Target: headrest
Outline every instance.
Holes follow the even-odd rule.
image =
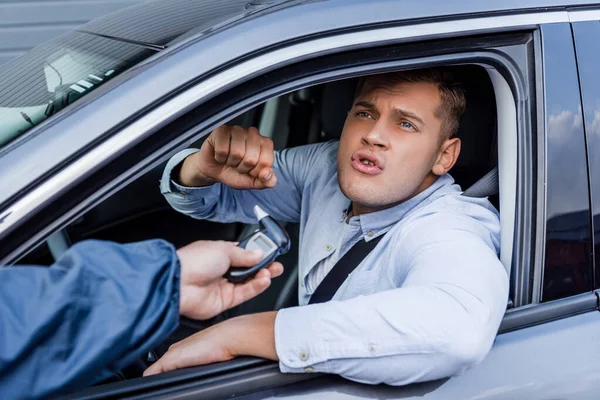
[[[481,67],[471,65],[456,67],[455,73],[457,78],[463,85],[467,101],[466,108],[460,123],[457,135],[461,140],[461,153],[454,168],[478,166],[485,167],[492,167],[497,164],[495,146],[497,124],[496,117],[496,102],[492,83],[486,70]]]
[[[349,110],[352,106],[356,87],[358,82],[358,78],[332,82],[323,85],[320,103],[321,133],[323,141],[334,139],[339,139]]]
[[[467,102],[467,106],[460,123],[457,135],[461,140],[461,153],[454,168],[479,166],[484,167],[492,167],[496,164],[494,146],[496,135],[496,106],[493,88],[490,78],[484,68],[472,65],[453,67],[457,79],[463,83]],[[351,108],[358,79],[355,78],[324,84],[322,89],[320,103],[321,133],[323,140],[338,139],[341,134],[348,110]]]

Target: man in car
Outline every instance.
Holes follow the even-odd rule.
[[[226,360],[243,354],[278,360],[282,372],[331,372],[359,382],[399,385],[445,377],[461,373],[481,361],[490,350],[506,307],[509,279],[498,258],[500,230],[498,213],[487,199],[465,197],[448,173],[460,153],[460,141],[455,135],[466,104],[465,96],[447,69],[427,69],[369,76],[360,82],[339,142],[334,141],[273,152],[273,143],[253,128],[221,126],[208,137],[199,151],[189,148],[171,159],[164,173],[160,189],[174,208],[193,217],[215,221],[256,223],[251,210],[256,203],[278,220],[300,222],[299,265],[299,307],[233,318],[181,341],[144,373],[148,375],[178,368]],[[340,258],[359,241],[370,241],[385,235],[337,291],[332,301],[307,305],[312,295]]]

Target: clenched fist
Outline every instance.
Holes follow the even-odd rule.
[[[203,144],[200,151],[189,156],[184,161],[179,176],[180,183],[186,186],[206,186],[216,182],[219,182],[235,189],[261,189],[276,186],[277,179],[273,171],[274,151],[272,140],[259,134],[258,130],[253,127],[248,129],[238,126],[228,126],[224,125],[214,130]]]

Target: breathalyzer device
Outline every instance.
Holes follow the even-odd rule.
[[[240,283],[254,276],[260,270],[270,265],[279,255],[287,253],[290,248],[290,240],[288,234],[280,224],[257,205],[252,209],[258,220],[260,228],[240,242],[237,246],[250,250],[260,249],[264,254],[259,263],[249,268],[245,268],[231,267],[225,275],[225,278],[232,283]]]

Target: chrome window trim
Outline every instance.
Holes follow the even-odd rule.
[[[587,21],[600,20],[600,9],[596,10],[584,10],[568,11],[569,22],[573,23],[576,22],[582,22]]]
[[[587,312],[598,312],[598,300],[597,295],[593,292],[586,292],[580,294],[544,303],[532,304],[527,305],[507,311],[504,316],[499,329],[499,334],[505,333],[523,328],[541,324],[568,317]]]
[[[181,112],[190,108],[214,94],[224,90],[242,80],[281,66],[333,51],[339,51],[371,45],[378,45],[436,38],[443,34],[463,35],[531,28],[541,24],[568,22],[570,17],[566,11],[553,11],[548,12],[488,17],[470,18],[459,20],[416,24],[355,32],[303,42],[269,52],[238,64],[201,82],[163,104],[126,127],[68,166],[27,194],[12,205],[0,215],[0,236],[4,236],[20,223],[26,219],[27,215],[41,208],[49,200],[102,165],[111,156],[124,151],[130,146],[143,138],[150,131],[161,126]]]

